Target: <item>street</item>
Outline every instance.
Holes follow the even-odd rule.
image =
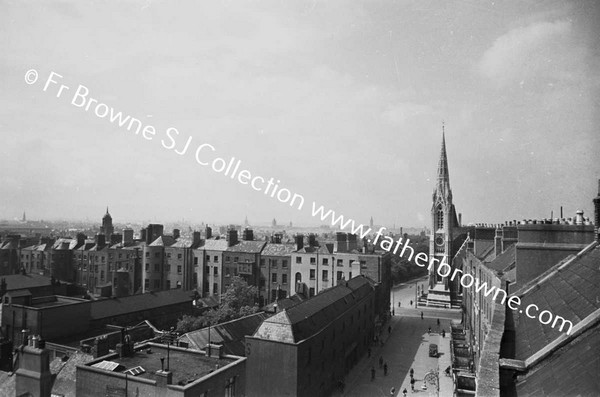
[[[414,301],[415,284],[396,287],[393,291],[396,304],[395,313],[390,322],[384,326],[384,345],[371,347],[371,357],[364,356],[346,377],[344,394],[337,391],[332,395],[357,397],[372,396],[390,396],[392,387],[395,389],[394,396],[401,396],[405,387],[409,394],[415,394],[421,396],[438,396],[437,388],[428,383],[426,391],[422,388],[424,376],[432,370],[439,375],[440,387],[440,396],[452,395],[453,389],[452,379],[444,375],[445,368],[450,365],[450,325],[452,320],[461,320],[459,310],[418,308],[410,308],[411,295]],[[439,358],[429,356],[429,343],[438,344]],[[415,393],[411,392],[410,381],[410,368],[414,369]],[[388,366],[387,377],[379,366],[380,356]],[[371,380],[371,368],[375,369],[375,379]],[[445,339],[440,335],[441,328],[446,331]],[[398,301],[402,302],[400,308],[396,307]],[[388,325],[393,328],[388,335]],[[436,326],[439,318],[441,327]],[[424,316],[422,320],[420,315],[422,310]],[[428,334],[429,326],[433,332]]]

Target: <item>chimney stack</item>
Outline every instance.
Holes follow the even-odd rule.
[[[238,242],[238,237],[237,230],[233,229],[229,229],[227,232],[227,237],[228,247],[231,247],[237,244]]]
[[[133,242],[133,229],[128,229],[130,228],[126,229],[123,229],[122,242],[124,246],[127,246],[132,244]]]
[[[95,237],[95,241],[97,245],[101,247],[105,245],[106,245],[106,236],[103,234],[97,234]]]
[[[495,257],[499,256],[502,252],[502,244],[503,230],[500,226],[496,228],[495,239]]]
[[[174,230],[173,228],[173,238],[175,239],[179,239],[180,237],[180,229],[175,228]]]
[[[576,213],[575,224],[578,225],[583,225],[584,222],[583,215],[584,212],[581,210],[577,210]]]
[[[316,247],[317,245],[316,238],[315,234],[311,233],[308,236],[308,246],[312,247]]]
[[[337,232],[336,235],[336,243],[337,247],[336,251],[340,253],[344,253],[348,251],[347,237],[346,233],[341,232]]]
[[[356,234],[352,234],[348,233],[347,235],[348,247],[348,251],[352,252],[350,251],[356,250],[358,249],[357,236]]]
[[[299,234],[295,236],[296,251],[297,250],[301,250],[304,246],[304,238],[303,234]]]
[[[210,226],[206,226],[206,230],[205,235],[206,233],[206,238],[207,240],[212,238],[212,228]]]
[[[253,241],[254,239],[253,230],[249,228],[245,228],[243,232],[243,236],[242,237],[244,241]]]
[[[50,397],[52,386],[52,375],[50,371],[50,351],[45,349],[45,342],[36,337],[30,337],[28,345],[18,350],[20,355],[19,360],[19,367],[16,371],[15,390],[17,396],[27,395],[43,397]]]
[[[193,243],[194,247],[196,247],[200,245],[201,241],[201,233],[198,231],[194,231],[193,234]]]

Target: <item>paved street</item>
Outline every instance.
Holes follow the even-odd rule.
[[[394,296],[402,302],[402,306],[395,309],[395,315],[390,322],[392,330],[390,335],[387,331],[388,324],[384,328],[385,341],[383,346],[372,347],[371,357],[364,356],[347,376],[343,396],[361,397],[368,396],[390,396],[391,387],[395,388],[394,396],[402,396],[402,390],[407,389],[409,395],[414,394],[422,397],[438,395],[436,388],[429,385],[427,390],[422,390],[423,380],[426,373],[432,370],[440,374],[440,396],[452,395],[453,389],[452,380],[444,375],[444,370],[450,363],[450,326],[451,320],[460,320],[460,314],[458,310],[429,309],[425,308],[413,309],[409,308],[410,294],[414,294],[414,283],[412,289],[408,286],[402,286],[394,290]],[[429,343],[437,343],[440,354],[438,358],[429,357]],[[415,392],[411,393],[409,370],[414,368]],[[388,366],[388,374],[386,377],[378,362],[381,356]],[[440,328],[446,329],[446,337],[442,338],[438,332],[437,319],[440,318]],[[376,370],[375,380],[371,380],[371,367]],[[424,319],[419,318],[422,310],[424,314]],[[428,327],[432,328],[432,333],[428,335]],[[341,396],[339,391],[333,395]],[[404,306],[406,298],[409,302]]]

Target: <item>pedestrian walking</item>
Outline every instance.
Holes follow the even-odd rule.
[[[375,370],[373,366],[371,369],[371,380],[372,382],[375,378]]]
[[[428,334],[431,334],[431,327],[429,327],[428,330]]]
[[[403,396],[406,397],[407,395],[407,391],[406,387],[403,391]]]
[[[388,334],[391,334],[392,327],[390,326],[388,326]]]
[[[437,321],[437,325],[439,328],[440,324],[440,321],[438,317]]]
[[[379,361],[379,367],[380,369],[383,365],[383,358],[384,357],[380,356]]]
[[[384,376],[387,376],[388,371],[388,367],[387,363],[384,363],[383,369],[384,371]]]
[[[445,331],[446,330],[442,329],[442,338],[445,338]]]
[[[410,369],[410,373],[411,379],[413,377],[414,373],[414,369],[412,368]]]
[[[410,306],[413,306],[413,302],[411,299],[410,304]]]
[[[421,310],[421,319],[423,319],[423,313]]]
[[[411,391],[414,392],[414,385],[416,381],[415,380],[411,375],[410,385],[411,383]]]
[[[395,396],[395,389],[393,386],[390,390],[390,396],[393,397]]]

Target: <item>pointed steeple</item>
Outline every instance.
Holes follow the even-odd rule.
[[[445,133],[444,124],[442,124],[442,141],[440,157],[438,165],[438,180],[450,181],[449,180],[448,165],[446,149],[445,140]]]
[[[441,198],[448,202],[451,201],[452,194],[451,192],[449,178],[448,162],[447,157],[445,139],[445,130],[443,122],[442,125],[442,140],[440,156],[438,164],[438,175],[436,187],[434,194],[439,198]]]

